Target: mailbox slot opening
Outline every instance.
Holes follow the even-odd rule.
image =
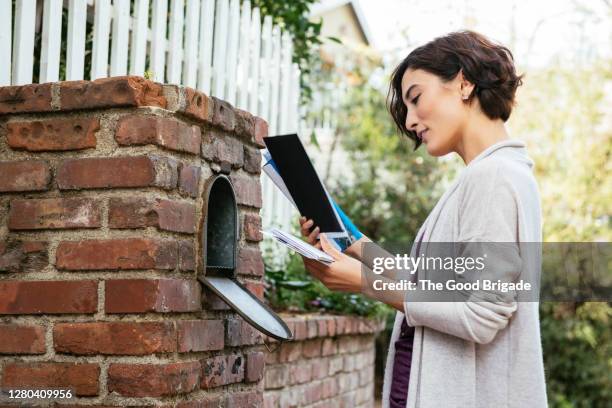
[[[234,277],[236,265],[236,257],[238,237],[238,216],[234,190],[229,179],[225,176],[220,175],[211,179],[205,203],[205,220],[201,233],[204,274],[209,276]]]

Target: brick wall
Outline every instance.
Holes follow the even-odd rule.
[[[0,388],[71,387],[78,397],[69,403],[90,406],[152,406],[185,407],[262,405],[264,355],[261,335],[242,320],[218,298],[203,289],[196,279],[199,266],[198,229],[203,217],[203,187],[216,172],[229,174],[236,190],[241,224],[237,275],[257,296],[263,297],[263,262],[259,251],[261,192],[259,180],[261,138],[268,132],[265,121],[192,89],[154,83],[138,77],[118,77],[93,81],[75,81],[0,88]]]
[[[375,335],[384,328],[382,323],[354,317],[310,315],[311,316],[281,316],[295,335],[295,341],[281,343],[272,343],[271,352],[266,352],[265,358],[264,407],[314,407],[318,408],[367,407],[374,407],[374,377]]]

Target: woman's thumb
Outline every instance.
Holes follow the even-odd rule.
[[[337,259],[341,258],[342,254],[342,253],[335,248],[329,241],[325,234],[320,234],[320,240],[323,251],[330,255],[335,259]]]

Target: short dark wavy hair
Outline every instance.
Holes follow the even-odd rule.
[[[393,71],[387,101],[388,108],[399,131],[407,136],[415,142],[415,150],[422,144],[414,131],[407,129],[405,125],[407,109],[403,102],[401,82],[406,69],[421,69],[436,75],[446,82],[452,80],[462,70],[464,77],[476,86],[466,102],[470,103],[476,96],[482,109],[488,118],[507,121],[513,108],[516,89],[522,84],[522,75],[516,75],[513,56],[507,47],[495,43],[478,33],[468,30],[455,32],[439,37],[412,51]]]

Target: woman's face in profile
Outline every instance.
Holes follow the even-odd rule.
[[[429,154],[433,156],[442,156],[454,151],[461,138],[467,115],[466,105],[462,102],[461,85],[461,75],[448,82],[444,82],[436,75],[420,69],[407,69],[402,78],[402,98],[407,109],[407,113],[405,125],[407,129],[416,131],[417,137],[421,138],[426,147]]]

